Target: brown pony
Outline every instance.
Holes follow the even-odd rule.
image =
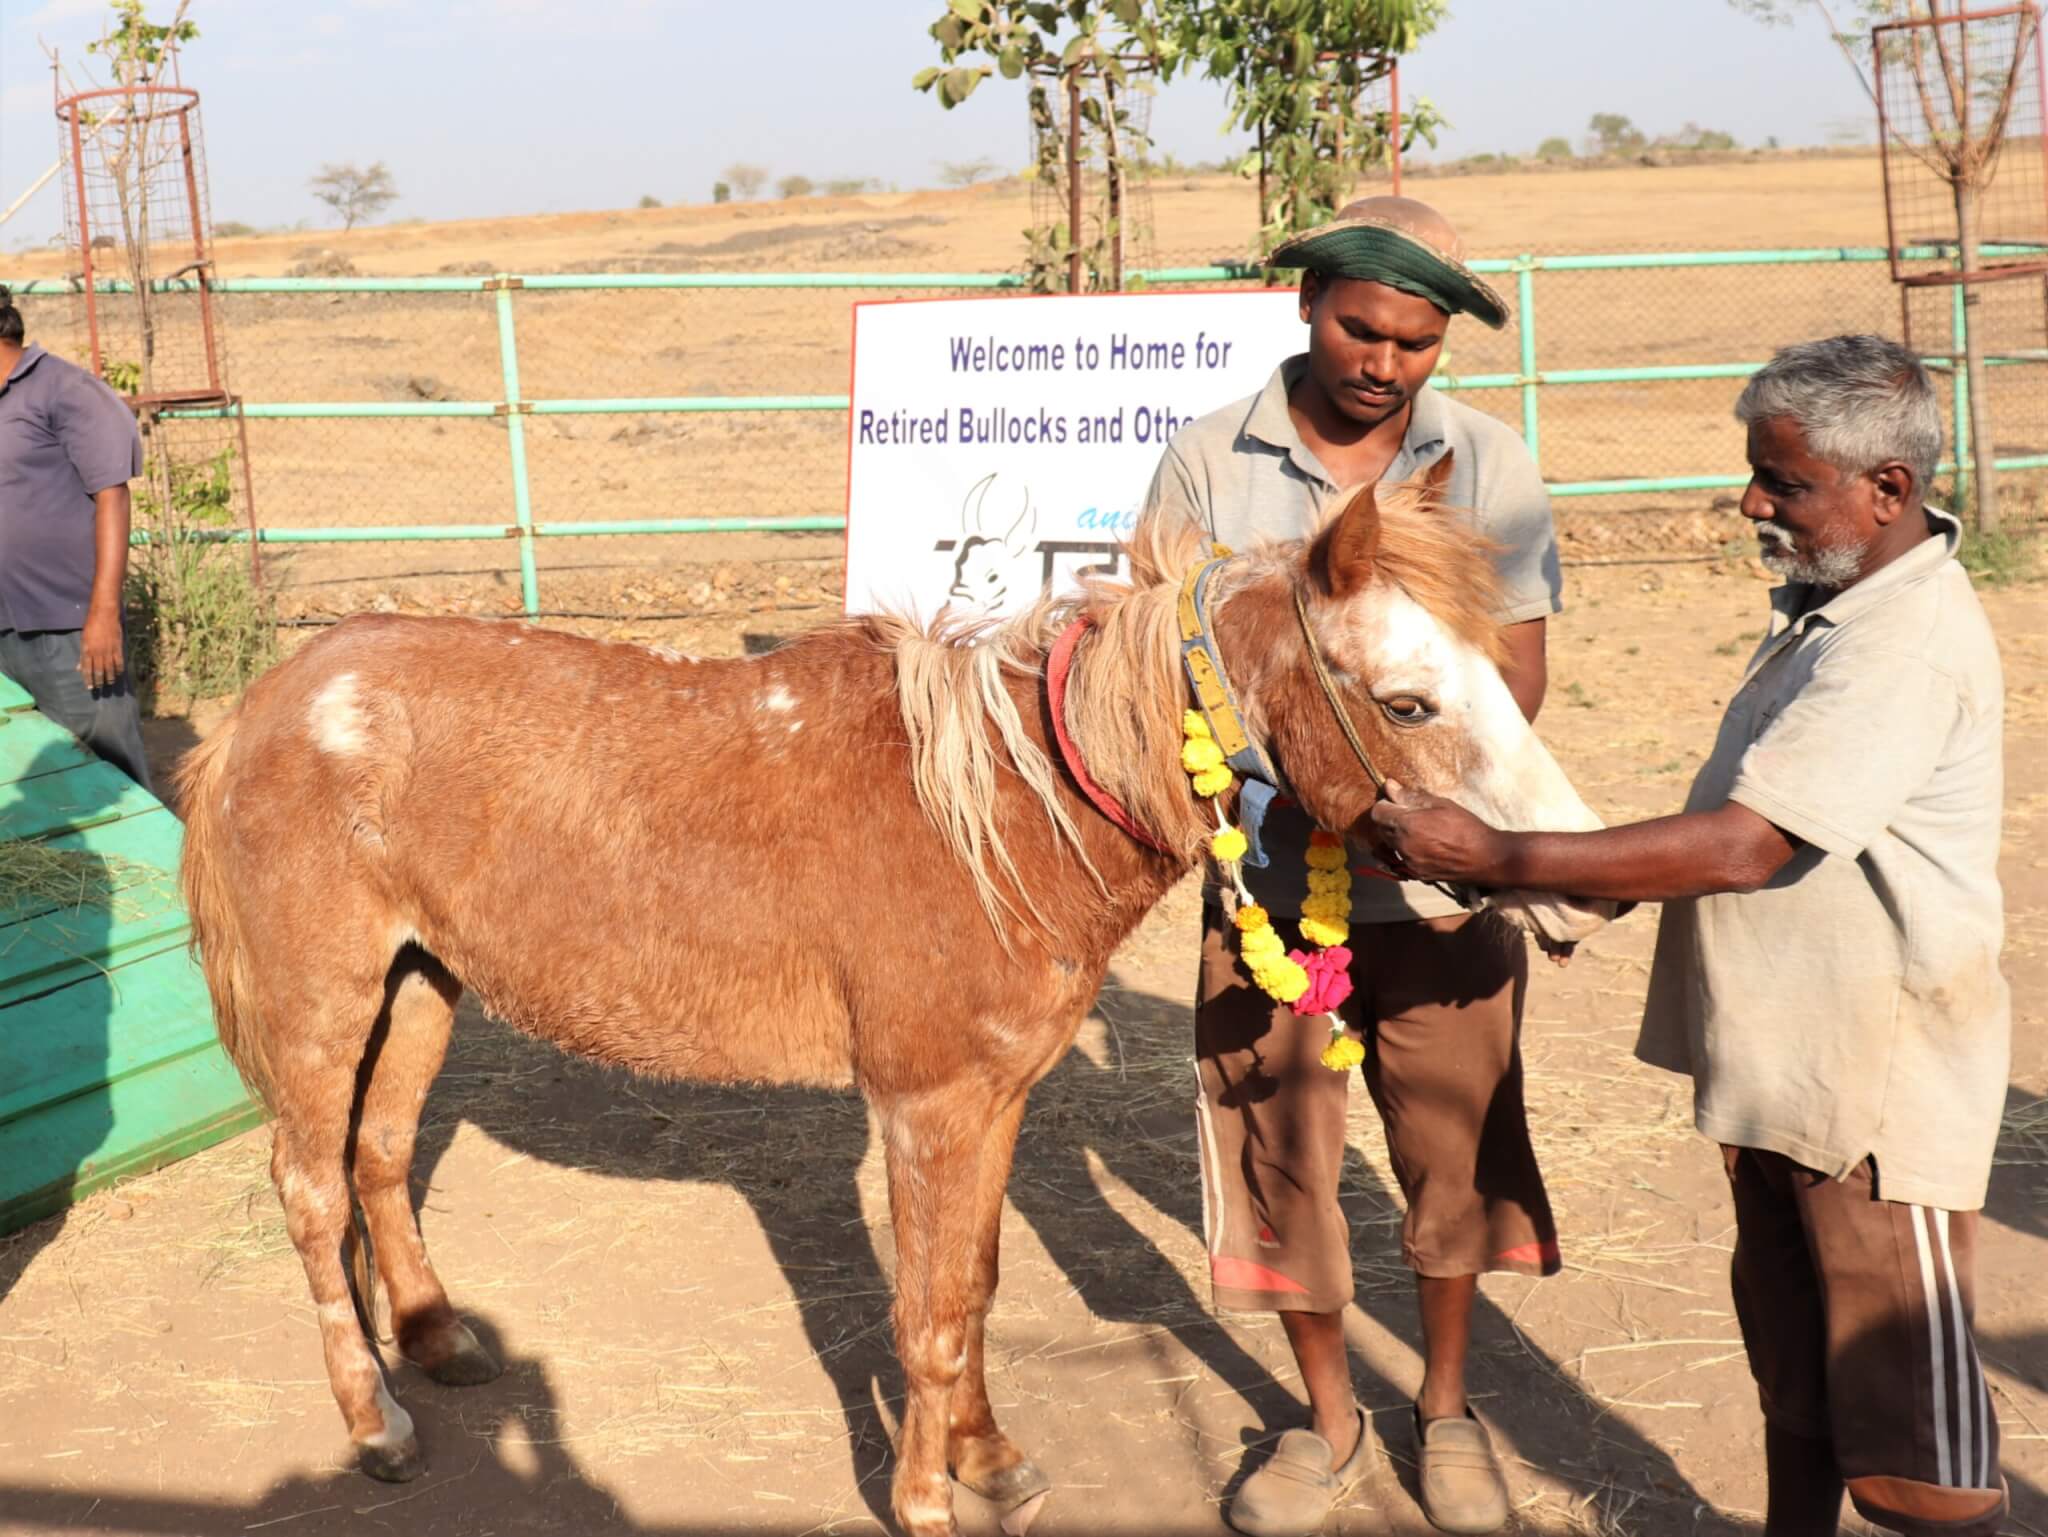
[[[316,1302],[329,1379],[365,1471],[399,1481],[421,1470],[419,1443],[362,1330],[349,1281],[352,1179],[401,1354],[443,1384],[479,1384],[499,1369],[455,1313],[424,1252],[407,1185],[418,1120],[465,987],[495,1016],[579,1054],[664,1078],[857,1086],[882,1124],[898,1264],[893,1322],[906,1388],[891,1499],[896,1519],[916,1537],[954,1531],[948,1469],[1022,1530],[1050,1482],[996,1426],[983,1380],[983,1344],[1006,1180],[1028,1089],[1069,1049],[1118,943],[1198,859],[1211,826],[1178,763],[1183,706],[1174,578],[1203,553],[1193,530],[1150,522],[1132,537],[1134,579],[1040,606],[964,645],[890,619],[848,619],[756,659],[707,661],[500,622],[392,617],[351,618],[266,674],[177,776],[188,832],[181,878],[223,1045],[275,1116],[272,1173]],[[1318,822],[1351,829],[1375,798],[1313,676],[1292,600],[1298,588],[1351,711],[1386,771],[1518,825],[1585,826],[1591,818],[1515,710],[1490,662],[1484,560],[1422,485],[1358,493],[1317,542],[1248,553],[1223,568],[1211,616],[1248,720]],[[1079,612],[1094,620],[1075,656],[1063,713],[1086,766],[1166,851],[1141,845],[1083,800],[1052,742],[1045,675],[1048,647]],[[1425,725],[1387,712],[1382,681],[1437,711]]]

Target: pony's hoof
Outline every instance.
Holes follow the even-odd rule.
[[[1026,1458],[992,1472],[970,1476],[960,1476],[960,1482],[974,1493],[1004,1512],[1014,1510],[1036,1497],[1041,1497],[1052,1490],[1052,1481],[1035,1463]]]
[[[359,1464],[363,1472],[380,1481],[392,1483],[404,1483],[417,1477],[426,1469],[417,1436],[409,1435],[392,1445],[361,1444],[357,1447]]]
[[[477,1386],[492,1381],[502,1373],[502,1367],[480,1343],[469,1328],[445,1312],[437,1318],[416,1319],[411,1327],[399,1331],[399,1354],[439,1384],[456,1387]]]
[[[1001,1519],[1001,1528],[1007,1537],[1024,1537],[1046,1500],[1048,1492],[1042,1491],[1033,1495],[1020,1505],[1004,1514]]]
[[[465,1327],[458,1325],[453,1348],[438,1354],[432,1361],[420,1363],[423,1371],[438,1384],[455,1387],[477,1386],[491,1382],[501,1375],[503,1368]]]

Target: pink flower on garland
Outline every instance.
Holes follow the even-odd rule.
[[[1289,951],[1289,958],[1306,970],[1309,980],[1308,989],[1290,1005],[1298,1016],[1334,1012],[1350,995],[1353,988],[1348,969],[1353,956],[1348,948],[1337,945],[1321,949],[1313,954],[1299,950]]]

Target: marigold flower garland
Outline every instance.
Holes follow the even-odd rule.
[[[1336,1010],[1351,993],[1348,919],[1351,912],[1349,859],[1342,837],[1315,829],[1306,857],[1308,890],[1298,927],[1302,937],[1314,950],[1287,950],[1266,909],[1254,902],[1242,878],[1240,862],[1249,847],[1245,834],[1227,821],[1213,800],[1232,785],[1233,776],[1201,710],[1186,710],[1181,761],[1198,796],[1212,800],[1218,830],[1209,839],[1209,851],[1234,886],[1239,902],[1233,921],[1240,935],[1240,954],[1258,987],[1300,1015],[1327,1014],[1332,1038],[1320,1057],[1326,1067],[1343,1072],[1364,1061],[1363,1043],[1347,1029]]]

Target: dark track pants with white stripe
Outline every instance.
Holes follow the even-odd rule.
[[[1976,1212],[1954,1212],[1881,1200],[1869,1160],[1837,1181],[1771,1151],[1724,1148],[1738,1223],[1731,1277],[1737,1314],[1767,1421],[1789,1435],[1828,1442],[1858,1512],[1879,1526],[1915,1537],[1990,1537],[1999,1530],[2007,1504],[1998,1465],[1999,1427],[1972,1336]]]

